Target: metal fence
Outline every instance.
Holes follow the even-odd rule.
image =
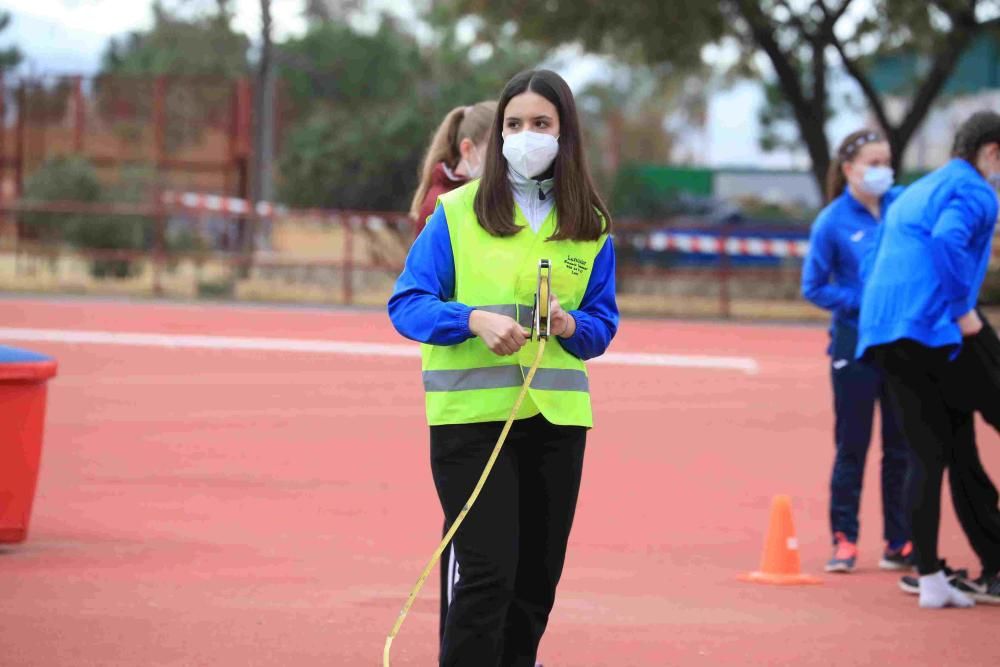
[[[12,201],[0,204],[0,216],[17,222],[21,230],[44,223],[47,234],[20,234],[10,225],[0,229],[0,289],[92,293],[121,293],[179,297],[220,297],[351,304],[381,301],[390,279],[398,272],[413,237],[413,226],[406,214],[315,210],[288,210],[268,205],[253,206],[246,200],[166,192],[159,201],[134,204]],[[78,241],[87,238],[86,229],[114,225],[136,242],[124,247],[103,247]],[[253,250],[238,246],[229,250],[219,239],[231,234],[242,224],[257,238]]]
[[[227,197],[164,191],[158,200],[136,203],[31,202],[16,200],[0,203],[0,217],[15,221],[19,230],[0,228],[0,289],[94,293],[124,293],[193,298],[206,297],[344,304],[384,304],[414,236],[414,224],[404,213],[291,209]],[[799,270],[807,243],[800,233],[790,236],[787,230],[695,227],[677,221],[657,224],[622,221],[615,236],[619,285],[623,311],[684,316],[803,316],[802,304],[797,299]],[[88,243],[87,230],[111,225],[122,229],[112,237],[131,234],[128,247],[106,247],[101,243]],[[241,228],[254,236],[252,247],[227,242]],[[31,227],[45,227],[45,234]]]

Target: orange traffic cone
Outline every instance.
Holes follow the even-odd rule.
[[[797,539],[792,521],[791,500],[788,495],[777,495],[772,502],[770,523],[766,539],[760,570],[743,574],[739,578],[744,581],[783,585],[816,584],[821,583],[820,578],[802,574]]]

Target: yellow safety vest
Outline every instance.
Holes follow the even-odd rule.
[[[479,184],[477,180],[439,197],[445,211],[455,266],[455,301],[482,310],[508,315],[530,329],[540,259],[550,259],[552,290],[566,311],[578,308],[586,290],[596,256],[607,240],[606,234],[595,241],[547,240],[556,230],[555,207],[535,234],[515,204],[515,223],[525,229],[510,237],[494,237],[481,227],[472,207]],[[422,365],[428,424],[434,425],[505,421],[512,410],[528,369],[536,354],[538,342],[530,341],[517,354],[506,357],[493,354],[479,337],[474,337],[452,346],[422,345]],[[565,350],[556,336],[547,344],[541,364],[516,418],[520,419],[542,414],[551,424],[593,426],[587,371],[584,362]]]

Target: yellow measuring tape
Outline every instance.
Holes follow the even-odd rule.
[[[474,489],[457,517],[434,552],[410,593],[392,629],[386,639],[383,654],[383,667],[390,667],[390,655],[392,643],[399,632],[410,610],[431,572],[476,501],[492,470],[542,359],[550,328],[549,317],[550,291],[550,261],[542,259],[539,263],[539,274],[532,328],[532,338],[537,336],[539,343],[535,358],[526,375],[518,397]]]

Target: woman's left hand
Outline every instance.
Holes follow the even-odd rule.
[[[550,315],[550,330],[551,334],[564,338],[569,338],[575,331],[576,325],[575,320],[572,315],[563,310],[556,295],[552,292],[551,296]]]
[[[976,335],[983,329],[983,324],[979,316],[977,311],[973,309],[957,320],[962,336],[968,338]]]

